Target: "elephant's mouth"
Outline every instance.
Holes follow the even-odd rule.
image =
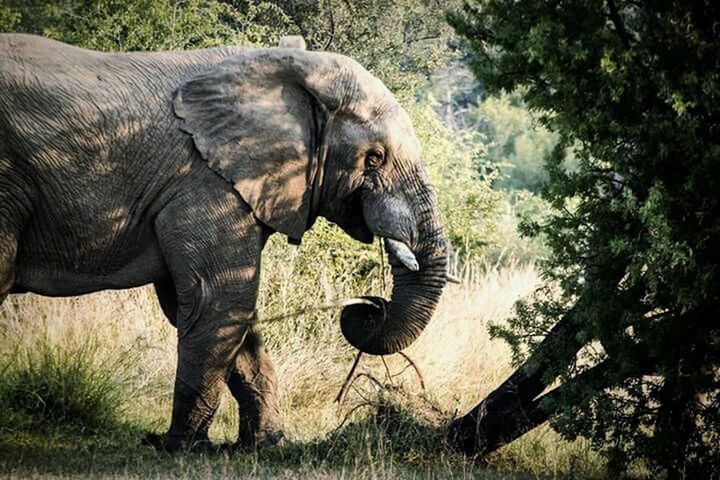
[[[353,238],[359,241],[370,245],[374,239],[374,235],[370,228],[366,222],[363,213],[362,196],[360,190],[351,195],[342,202],[342,211],[336,222],[339,226]]]
[[[364,213],[364,207],[362,201],[362,195],[361,191],[356,191],[343,201],[343,215],[341,215],[342,221],[337,224],[355,239],[368,244],[372,243],[376,235],[383,238],[386,251],[388,252],[391,264],[399,264],[411,271],[417,272],[420,267],[414,253],[408,244],[389,234],[389,228],[382,228],[383,231],[376,231],[370,227]]]

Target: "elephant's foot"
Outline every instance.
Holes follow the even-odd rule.
[[[182,452],[183,453],[219,453],[224,450],[223,445],[215,445],[209,440],[207,436],[199,436],[191,437],[153,433],[148,433],[141,441],[142,445],[150,446],[159,451],[170,453]]]
[[[146,446],[150,446],[161,452],[172,453],[203,453],[208,454],[233,453],[237,451],[241,451],[258,450],[274,446],[280,446],[284,441],[284,433],[280,430],[275,430],[271,431],[261,431],[254,435],[252,439],[240,439],[234,443],[213,444],[207,437],[188,438],[165,434],[149,433],[142,439],[141,444]]]
[[[281,446],[284,442],[284,431],[277,429],[279,430],[262,430],[257,432],[256,434],[249,438],[247,434],[240,437],[235,445],[235,450],[258,450],[274,446]]]

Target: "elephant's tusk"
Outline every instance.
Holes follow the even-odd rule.
[[[463,283],[462,282],[461,278],[447,272],[445,276],[446,280],[450,283],[459,284]]]
[[[360,298],[353,298],[343,302],[339,305],[333,305],[329,307],[334,308],[341,306],[344,307],[354,305],[367,305],[372,306],[376,308],[382,308],[378,304],[366,299]]]
[[[405,243],[389,238],[384,238],[386,250],[394,256],[408,269],[415,272],[419,270],[419,265],[415,256],[409,247]]]

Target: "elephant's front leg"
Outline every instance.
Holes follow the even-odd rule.
[[[252,314],[246,311],[226,310],[210,321],[207,317],[203,319],[204,328],[193,329],[179,339],[178,352],[178,361],[175,384],[171,427],[163,440],[163,447],[169,451],[189,450],[209,444],[208,430],[218,406],[230,371],[239,349]]]
[[[208,429],[219,403],[225,384],[230,378],[247,331],[254,318],[258,285],[260,256],[269,231],[258,223],[249,209],[227,185],[208,171],[211,180],[220,183],[196,183],[190,192],[179,196],[158,215],[155,226],[161,250],[166,261],[170,278],[156,284],[156,290],[166,315],[173,317],[178,336],[178,358],[171,427],[161,442],[166,450],[179,450],[191,448],[199,442],[207,442]]]
[[[254,326],[248,332],[241,348],[236,357],[227,382],[229,388],[238,403],[239,409],[239,424],[238,447],[243,448],[255,448],[277,444],[283,439],[280,423],[276,375],[272,364],[265,348],[260,334]]]

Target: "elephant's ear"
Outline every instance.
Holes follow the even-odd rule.
[[[288,235],[291,241],[298,242],[311,221],[312,183],[318,163],[317,158],[323,124],[324,108],[318,96],[305,82],[313,69],[313,59],[308,57],[309,52],[285,49],[247,51],[227,60],[181,85],[174,97],[174,113],[183,120],[182,130],[192,135],[196,148],[212,169],[234,185],[235,189],[252,209],[258,219],[275,230]]]

